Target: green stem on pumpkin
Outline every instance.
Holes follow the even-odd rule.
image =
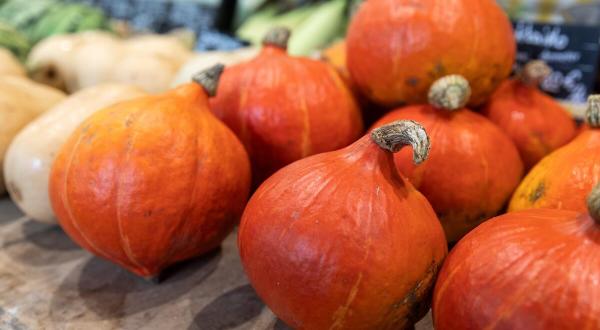
[[[266,46],[268,45],[283,49],[287,49],[288,43],[291,33],[290,29],[283,27],[275,27],[269,30],[263,39],[262,43]]]
[[[587,203],[588,211],[590,215],[595,221],[599,226],[600,224],[600,184],[594,188],[587,198]]]
[[[459,75],[448,75],[437,80],[431,85],[428,96],[429,103],[436,108],[452,111],[463,108],[469,101],[471,94],[471,90],[468,80]]]
[[[195,74],[192,78],[192,80],[202,86],[203,88],[210,97],[215,96],[220,78],[223,71],[225,67],[223,64],[217,64],[213,66],[200,72]]]
[[[393,153],[398,152],[403,146],[411,145],[413,149],[413,160],[415,164],[419,164],[426,160],[428,156],[430,148],[430,143],[429,138],[424,128],[417,122],[410,120],[399,120],[375,129],[371,133],[371,139],[381,148]]]
[[[585,116],[586,117],[586,121],[590,127],[595,128],[600,128],[600,93],[595,95],[590,95],[588,98],[587,108]]]
[[[542,60],[532,60],[525,64],[525,65],[521,70],[517,78],[524,84],[537,87],[552,73],[552,69]]]

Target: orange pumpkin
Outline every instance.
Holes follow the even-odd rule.
[[[600,127],[600,95],[596,95],[589,98],[586,119],[590,128],[582,131],[573,141],[551,153],[534,166],[518,187],[513,196],[508,209],[513,211],[531,208],[551,208],[572,210],[582,212],[586,211],[585,198],[586,194],[600,181]]]
[[[426,102],[428,89],[435,80],[448,74],[460,74],[472,82],[473,92],[470,105],[482,105],[499,84],[510,74],[515,56],[516,46],[511,25],[507,17],[495,0],[459,0],[451,1],[429,0],[369,0],[361,4],[349,27],[347,37],[347,65],[352,78],[365,95],[378,103],[390,106]]]
[[[526,329],[530,330],[559,329],[600,329],[600,226],[600,187],[593,192],[588,201],[589,213],[565,210],[533,209],[505,214],[483,224],[470,233],[454,247],[444,264],[435,287],[433,306],[434,325],[436,330],[473,329]]]
[[[251,61],[228,67],[224,73],[216,97],[211,100],[211,110],[235,132],[244,144],[251,158],[255,183],[259,183],[283,166],[307,156],[341,148],[355,141],[360,135],[363,129],[359,108],[349,89],[333,68],[326,63],[306,58],[289,56],[286,51],[289,29],[277,28],[268,33],[264,41],[264,46],[260,54]]]
[[[244,212],[240,226],[238,241],[242,263],[251,283],[259,295],[277,316],[295,329],[403,329],[419,320],[428,310],[431,291],[439,266],[448,251],[443,231],[430,204],[407,180],[395,171],[391,152],[395,152],[405,145],[412,145],[415,163],[421,163],[427,156],[429,141],[421,125],[411,121],[401,121],[374,130],[371,136],[366,136],[344,149],[317,155],[298,161],[284,168],[265,181],[254,194]]]
[[[327,62],[334,66],[342,78],[350,83],[350,79],[346,64],[346,45],[345,40],[341,40],[334,43],[324,50],[322,54],[322,58]]]
[[[532,167],[547,154],[571,141],[576,136],[576,124],[568,112],[556,100],[539,90],[538,86],[552,71],[543,61],[532,61],[525,66],[518,78],[507,80],[500,85],[483,109],[484,115],[501,128],[509,135],[517,147],[527,170]]]
[[[228,128],[214,117],[208,109],[208,94],[214,91],[222,66],[216,66],[196,76],[198,83],[189,83],[161,95],[144,97],[117,104],[96,113],[82,123],[61,149],[52,167],[49,185],[51,204],[62,227],[73,240],[96,255],[114,262],[140,276],[153,277],[170,264],[202,254],[217,247],[233,228],[242,212],[249,193],[250,179],[250,167],[247,155],[242,145]]]
[[[429,133],[432,143],[432,148],[429,159],[423,164],[417,167],[407,162],[411,155],[404,150],[394,156],[397,169],[406,176],[417,189],[424,194],[434,207],[443,225],[449,242],[455,242],[470,230],[483,221],[497,214],[503,207],[520,181],[523,171],[523,165],[516,148],[508,136],[486,118],[465,108],[470,92],[469,83],[462,77],[453,75],[442,78],[433,84],[429,93],[430,104],[409,106],[392,111],[382,118],[375,126],[403,119],[419,121]]]

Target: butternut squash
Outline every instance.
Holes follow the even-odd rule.
[[[12,199],[25,214],[35,220],[48,223],[56,222],[50,203],[48,195],[48,178],[51,165],[58,150],[79,124],[96,111],[118,102],[146,95],[142,90],[131,85],[117,84],[104,84],[81,90],[59,103],[30,123],[15,137],[6,154],[4,165],[4,175],[6,179],[8,191]]]

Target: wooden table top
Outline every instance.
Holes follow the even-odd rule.
[[[58,226],[38,223],[25,217],[8,198],[1,198],[0,206],[0,329],[20,330],[31,329],[200,329],[204,330],[245,329],[260,330],[289,329],[271,313],[249,285],[240,263],[235,241],[235,233],[230,235],[219,250],[202,257],[177,265],[167,271],[165,278],[160,284],[151,283],[137,277],[109,262],[93,256],[73,243]],[[416,326],[420,330],[432,330],[431,319],[429,315]]]

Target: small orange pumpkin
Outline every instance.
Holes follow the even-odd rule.
[[[551,208],[572,210],[582,212],[586,211],[585,198],[586,194],[600,181],[600,135],[600,95],[593,95],[589,97],[586,119],[590,128],[582,131],[573,141],[551,153],[534,166],[514,193],[509,206],[509,210],[513,211],[531,208]]]
[[[154,277],[164,268],[176,262],[202,254],[217,247],[232,230],[243,210],[250,189],[250,167],[248,157],[241,143],[229,129],[208,111],[208,95],[214,91],[222,66],[216,66],[196,76],[197,83],[186,84],[164,94],[144,97],[117,104],[96,113],[80,125],[59,152],[51,169],[49,188],[51,203],[61,226],[74,241],[96,255],[114,262],[140,276]]]
[[[420,125],[411,121],[400,121],[374,130],[372,134],[341,150],[316,155],[296,162],[280,170],[262,184],[252,197],[243,215],[239,231],[239,244],[241,259],[250,281],[258,294],[278,317],[295,329],[404,329],[418,321],[428,310],[431,291],[439,266],[447,252],[443,230],[430,204],[407,180],[396,172],[391,152],[395,152],[405,145],[412,145],[414,161],[420,164],[427,156],[429,145],[427,135]]]
[[[436,211],[445,230],[448,242],[456,242],[465,234],[483,221],[495,215],[502,209],[521,179],[523,172],[523,165],[516,148],[510,138],[495,125],[483,116],[464,108],[470,94],[469,83],[461,76],[451,75],[436,81],[431,87],[429,95],[430,104],[409,106],[397,109],[389,113],[376,123],[375,127],[398,120],[414,120],[420,122],[430,134],[432,147],[429,159],[423,164],[417,167],[407,162],[411,155],[404,150],[394,155],[398,170],[407,177],[416,188],[426,196]]]
[[[506,80],[494,93],[482,111],[486,117],[503,129],[511,138],[517,147],[527,170],[532,167],[547,154],[571,141],[576,136],[576,124],[568,112],[556,100],[539,90],[538,86],[552,71],[543,61],[532,61],[524,67],[518,78]]]
[[[292,162],[310,155],[338,149],[346,146],[355,141],[362,133],[363,127],[359,108],[351,92],[332,66],[324,62],[301,57],[288,56],[286,49],[290,31],[284,28],[275,28],[268,33],[263,42],[263,48],[259,55],[251,61],[228,67],[224,73],[215,98],[211,99],[211,110],[236,133],[245,146],[251,158],[254,181],[257,185],[280,168]]]
[[[470,105],[482,105],[501,82],[510,75],[516,52],[516,45],[511,24],[506,15],[495,0],[369,0],[361,3],[349,26],[347,36],[347,65],[352,79],[365,95],[381,105],[393,106],[426,102],[428,89],[436,79],[452,74],[460,74],[472,82],[473,94]]]
[[[600,329],[600,238],[600,187],[596,187],[588,200],[589,211],[581,212],[567,210],[531,209],[509,213],[488,221],[471,232],[454,247],[443,265],[434,291],[433,308],[435,330],[474,329],[523,329],[534,330],[557,329]]]

